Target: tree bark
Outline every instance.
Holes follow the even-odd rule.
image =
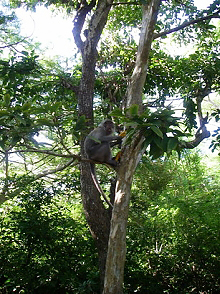
[[[106,263],[106,269],[103,294],[119,294],[123,293],[124,269],[126,253],[126,230],[128,217],[130,197],[131,186],[134,172],[137,165],[142,144],[142,137],[141,133],[137,133],[131,144],[124,146],[121,160],[119,170],[118,169],[115,201],[112,214],[111,225],[108,247],[108,253]],[[129,107],[133,104],[138,104],[141,111],[142,107],[142,93],[146,77],[147,69],[147,63],[149,56],[155,26],[161,0],[151,0],[149,3],[143,6],[142,26],[138,50],[135,67],[128,88],[126,106]]]
[[[106,263],[106,267],[104,287],[103,294],[111,293],[118,294],[123,293],[124,267],[125,263],[126,251],[126,231],[129,208],[131,186],[134,172],[137,165],[137,160],[141,146],[142,142],[141,138],[141,134],[137,134],[131,145],[127,146],[123,151],[126,156],[122,156],[120,166],[118,173],[118,178],[116,188],[115,200],[112,214],[111,225],[111,229],[109,238],[108,249],[108,253]]]
[[[93,101],[95,77],[95,69],[97,57],[97,45],[104,27],[107,21],[107,19],[113,0],[103,0],[95,1],[93,0],[88,4],[79,9],[74,20],[73,34],[76,44],[82,55],[82,75],[77,95],[78,99],[78,105],[79,115],[85,115],[88,120],[88,125],[90,129],[93,125]],[[92,235],[95,241],[98,252],[101,286],[101,290],[103,287],[104,277],[108,243],[110,224],[110,213],[104,206],[99,194],[91,178],[90,167],[88,163],[81,163],[80,169],[81,171],[81,192],[84,210],[87,221]],[[86,40],[82,42],[81,35],[87,13],[94,9],[96,4],[96,9],[89,23],[88,28],[84,34],[86,36]],[[82,140],[81,145],[81,153],[84,158],[85,154]]]
[[[92,236],[95,242],[97,248],[99,260],[100,282],[100,288],[102,289],[103,287],[105,271],[106,258],[107,254],[108,242],[110,227],[110,214],[108,210],[104,206],[99,193],[95,187],[93,182],[91,178],[90,169],[87,163],[81,163],[81,191],[84,211],[89,228]]]
[[[142,15],[142,26],[140,34],[140,37],[136,61],[133,73],[128,86],[127,93],[126,107],[130,107],[133,103],[139,105],[140,111],[142,110],[142,94],[147,72],[149,55],[154,34],[154,29],[157,19],[158,12],[161,0],[151,0],[148,4],[142,5],[143,10]]]

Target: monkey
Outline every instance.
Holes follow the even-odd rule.
[[[122,140],[122,136],[116,136],[112,135],[114,131],[114,123],[109,119],[105,119],[100,125],[89,133],[85,140],[84,145],[84,149],[88,158],[89,159],[98,162],[107,164],[114,168],[118,165],[117,161],[112,157],[111,148],[115,145],[120,144]],[[95,185],[100,194],[102,195],[109,206],[114,207],[107,198],[100,185],[97,179],[95,171],[95,164],[90,162],[90,169],[92,178]]]

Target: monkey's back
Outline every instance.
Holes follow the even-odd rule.
[[[101,144],[101,138],[105,135],[102,127],[97,127],[97,128],[91,131],[86,138],[84,144],[84,149],[87,155],[89,156],[90,152],[94,145],[95,146]]]

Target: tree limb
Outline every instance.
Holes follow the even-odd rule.
[[[87,14],[89,13],[96,4],[96,0],[92,0],[90,4],[87,3],[87,1],[83,1],[83,5],[80,5],[80,6],[75,17],[73,22],[74,24],[72,32],[77,46],[80,51],[83,52],[84,47],[84,43],[81,38],[81,32],[84,25]]]
[[[78,94],[79,87],[71,84],[71,83],[63,78],[61,78],[61,80],[62,86],[73,91],[75,94]]]
[[[162,33],[155,34],[153,39],[156,39],[160,37],[165,36],[169,34],[180,30],[185,28],[189,26],[203,21],[212,19],[213,18],[220,18],[219,12],[220,14],[220,8],[218,11],[214,13],[204,17],[199,18],[194,20],[182,22],[184,23],[172,29],[166,31],[160,32]]]
[[[148,61],[151,48],[151,44],[153,39],[155,26],[160,5],[162,0],[152,0],[148,4],[142,5],[142,25],[141,29],[137,55],[135,64],[133,72],[128,85],[126,96],[126,100],[125,102],[126,108],[130,107],[132,104],[136,104],[139,106],[139,110],[142,111],[143,105],[142,97],[142,93],[146,77],[148,65]]]
[[[75,158],[73,158],[69,160],[66,164],[62,165],[59,166],[55,168],[50,170],[46,170],[39,174],[35,177],[34,176],[34,180],[37,180],[48,175],[53,174],[55,173],[63,170],[72,164],[75,160]],[[75,163],[78,164],[78,163],[79,162]]]
[[[203,117],[202,110],[202,102],[205,97],[211,92],[210,86],[208,83],[205,88],[201,90],[201,89],[198,91],[196,99],[197,106],[197,110],[200,126],[195,135],[195,139],[189,142],[181,142],[180,147],[183,148],[188,149],[192,149],[198,146],[205,138],[209,138],[210,136],[210,132],[207,130],[206,125],[208,122],[208,112],[206,117]]]
[[[118,3],[114,3],[110,4],[113,6],[122,5],[142,5],[141,2],[116,2]]]
[[[205,124],[200,130],[200,127],[195,136],[195,139],[189,142],[181,142],[180,147],[182,148],[189,149],[193,149],[199,145],[205,138],[209,138],[210,136],[210,132],[206,129]]]
[[[0,203],[3,203],[4,201],[17,195],[23,190],[24,186],[33,182],[50,174],[54,174],[55,173],[63,170],[69,166],[73,163],[75,159],[73,158],[66,163],[66,164],[59,166],[56,168],[49,170],[47,170],[35,176],[28,181],[23,186],[16,189],[11,193],[7,190],[5,190],[5,186],[3,189],[1,194],[0,192]],[[78,163],[79,162],[75,163],[78,164]]]
[[[29,35],[28,37],[24,37],[24,38],[16,42],[9,44],[3,45],[5,46],[0,46],[0,50],[1,49],[12,47],[19,44],[23,43],[24,41],[30,37]],[[4,43],[6,43],[5,41]]]
[[[54,152],[47,150],[40,150],[34,149],[32,150],[20,150],[8,152],[8,153],[23,152],[37,152],[67,158],[71,157],[71,159],[66,163],[62,165],[60,165],[53,169],[47,170],[44,171],[34,176],[21,187],[18,188],[14,190],[10,193],[8,188],[8,184],[7,181],[5,185],[3,188],[1,193],[0,194],[0,204],[7,200],[8,199],[13,197],[17,195],[21,192],[24,187],[24,186],[49,175],[52,174],[62,171],[71,165],[77,159],[78,161],[73,165],[77,165],[80,161],[83,162],[90,162],[96,164],[100,163],[99,162],[95,162],[86,158],[81,158],[81,156],[80,155],[68,154],[58,154]]]
[[[22,153],[31,152],[36,153],[34,152],[38,153],[50,155],[57,157],[69,158],[80,159],[81,159],[81,156],[80,155],[70,154],[62,154],[58,153],[48,150],[42,150],[34,148],[30,148],[28,149],[22,149],[8,152],[8,154],[18,153]]]
[[[29,148],[31,149],[23,149],[12,151],[8,151],[8,156],[9,154],[20,153],[24,153],[29,152],[45,154],[57,157],[67,158],[71,158],[71,160],[78,160],[78,162],[87,162],[97,164],[105,164],[103,163],[102,163],[88,159],[76,154],[64,154],[58,153],[48,150],[42,150],[34,148]],[[4,152],[1,153],[5,154]]]

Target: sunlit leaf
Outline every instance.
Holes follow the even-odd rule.
[[[129,108],[129,112],[132,117],[137,116],[138,116],[139,105],[135,104],[134,104]]]
[[[116,117],[124,117],[124,116],[121,109],[119,108],[114,108],[110,113],[111,116]]]

